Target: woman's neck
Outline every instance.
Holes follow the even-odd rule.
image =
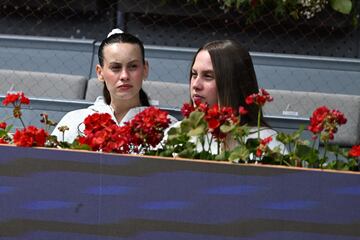
[[[130,109],[141,106],[141,103],[139,98],[135,99],[125,100],[112,100],[110,104],[114,112],[115,117],[118,123],[122,122],[121,121]]]

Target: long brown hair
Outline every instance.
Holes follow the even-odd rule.
[[[208,51],[213,65],[218,95],[219,104],[222,106],[231,106],[237,114],[240,106],[244,106],[248,110],[248,114],[241,117],[242,124],[246,123],[253,126],[257,125],[258,108],[255,104],[248,106],[245,102],[246,97],[254,93],[258,93],[259,91],[258,85],[254,68],[251,57],[248,51],[242,47],[239,43],[233,40],[217,40],[208,43],[201,47],[194,56],[191,67],[193,66],[197,55],[200,51],[204,50]],[[263,118],[261,113],[261,121],[262,125],[267,126]],[[190,71],[190,80],[191,78],[191,70]]]
[[[145,64],[145,53],[143,43],[136,37],[128,33],[117,33],[108,37],[102,41],[99,47],[98,52],[98,58],[100,66],[103,67],[104,63],[104,61],[103,50],[106,45],[109,45],[115,43],[127,43],[134,44],[138,45],[141,51],[143,64]],[[139,94],[141,106],[150,106],[149,99],[147,95],[143,89],[141,87]],[[106,104],[110,104],[111,100],[111,97],[104,81],[103,94]]]

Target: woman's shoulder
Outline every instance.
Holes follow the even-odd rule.
[[[83,108],[85,109],[79,109],[71,111],[67,113],[66,113],[62,119],[62,120],[67,119],[76,120],[74,119],[84,118],[84,116],[86,116],[92,113],[93,111],[94,110],[87,108]]]
[[[277,133],[274,129],[267,127],[261,127],[260,130],[260,136],[261,138],[265,138],[271,136],[277,135]],[[253,137],[257,137],[258,131],[259,131],[258,127],[252,126],[254,127],[250,127],[250,133],[249,137],[251,138]]]
[[[260,135],[263,137],[265,137],[277,135],[277,131],[271,128],[267,127],[263,127],[261,128],[260,129]]]
[[[99,98],[94,102],[95,103],[87,108],[77,109],[66,113],[62,119],[62,121],[78,122],[78,121],[82,122],[87,116],[97,112],[100,113],[102,113],[111,112],[109,106],[100,98]]]

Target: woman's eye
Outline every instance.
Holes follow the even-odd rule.
[[[191,72],[191,76],[192,78],[196,78],[197,77],[197,73],[195,72]]]
[[[212,75],[208,75],[208,74],[204,76],[205,78],[205,79],[209,80],[213,80],[214,78],[214,76]]]
[[[135,70],[139,67],[138,66],[137,64],[133,64],[129,66],[129,69],[131,70]]]
[[[121,67],[119,66],[114,66],[110,68],[112,71],[116,72],[121,70]]]

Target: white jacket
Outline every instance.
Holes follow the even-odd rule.
[[[58,127],[66,126],[70,129],[66,131],[65,130],[64,141],[71,143],[74,141],[77,136],[82,134],[85,128],[83,122],[87,116],[96,113],[106,113],[110,114],[113,120],[117,122],[114,112],[111,106],[105,103],[103,97],[98,97],[94,103],[95,104],[88,107],[89,108],[75,110],[67,113],[60,121],[57,125],[53,131],[51,135],[57,136],[58,141],[63,141],[63,133],[58,130]],[[130,109],[120,122],[118,122],[118,126],[123,126],[125,122],[130,121],[134,116],[147,108],[147,106],[143,106],[141,107],[137,107]],[[171,121],[170,125],[178,121],[175,117],[170,115],[168,117]]]
[[[274,129],[266,128],[262,127],[264,128],[260,128],[260,138],[263,139],[271,136],[272,137],[272,141],[267,145],[270,149],[274,149],[276,147],[280,147],[281,153],[287,154],[288,153],[287,149],[283,143],[279,142],[276,138],[277,133]],[[218,145],[216,141],[217,140],[213,140],[210,147],[210,152],[213,154],[218,154]],[[256,139],[257,137],[257,127],[251,127],[250,132],[254,132],[247,136],[245,140],[250,139]],[[202,145],[197,141],[197,137],[192,137],[191,136],[190,141],[194,143],[198,143],[196,147],[198,152],[202,151]],[[181,121],[179,121],[174,124],[167,129],[168,130],[173,127],[180,127]],[[207,140],[205,139],[204,145],[205,149],[209,149],[209,144]],[[168,131],[165,131],[164,141],[166,141]],[[211,134],[209,133],[208,135],[210,139]]]

